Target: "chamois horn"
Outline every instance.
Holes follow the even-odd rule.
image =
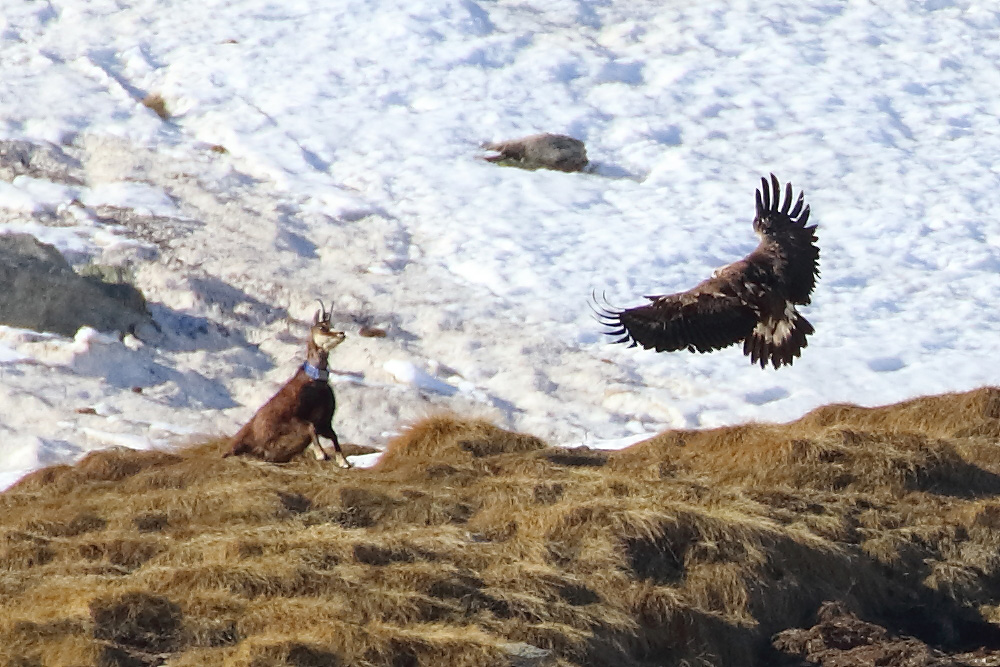
[[[319,302],[322,311],[315,314],[313,320],[313,324],[316,324],[320,321],[329,322],[332,314],[328,313],[322,300],[317,298],[316,301]]]

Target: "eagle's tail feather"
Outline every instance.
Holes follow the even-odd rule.
[[[807,336],[814,333],[814,328],[802,315],[797,312],[792,304],[787,305],[783,318],[767,318],[760,321],[744,341],[744,354],[750,357],[752,363],[759,363],[763,369],[770,362],[774,369],[784,365],[791,365],[796,357],[800,356],[801,350],[807,346]]]

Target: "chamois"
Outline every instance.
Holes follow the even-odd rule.
[[[328,382],[328,353],[345,339],[345,333],[331,328],[330,315],[320,300],[321,309],[315,313],[309,335],[306,361],[283,387],[257,411],[251,419],[232,439],[226,456],[247,454],[274,463],[284,463],[301,453],[312,443],[316,457],[325,461],[331,459],[319,443],[319,435],[330,439],[335,449],[334,461],[342,468],[351,467],[343,454],[332,423],[335,406],[334,394]]]

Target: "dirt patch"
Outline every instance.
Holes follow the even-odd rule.
[[[90,604],[90,615],[94,626],[93,637],[104,642],[97,664],[121,667],[145,667],[163,664],[170,655],[182,647],[182,616],[179,606],[164,597],[141,592],[132,592],[113,597],[95,599]]]

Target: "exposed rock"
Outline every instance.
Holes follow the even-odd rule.
[[[40,242],[29,234],[0,235],[0,319],[0,324],[40,331],[48,331],[71,336],[82,326],[89,326],[102,331],[132,332],[138,327],[152,322],[143,296],[134,286],[123,283],[107,283],[96,277],[78,275],[54,246]]]
[[[795,629],[783,631],[775,636],[773,644],[779,651],[795,656],[823,667],[958,667],[968,663],[960,662],[913,637],[894,636],[881,626],[861,620],[838,603],[826,603],[820,610],[817,624],[809,629]]]
[[[0,140],[0,179],[10,181],[19,176],[24,176],[49,180],[60,183],[79,185],[84,182],[77,173],[81,168],[79,161],[69,156],[57,146],[21,140]]]
[[[544,133],[504,142],[487,142],[481,145],[484,149],[497,152],[498,155],[484,157],[485,160],[507,166],[514,166],[531,170],[543,168],[568,172],[580,171],[587,165],[588,161],[584,142],[565,135]]]
[[[541,667],[551,664],[555,664],[554,653],[552,650],[539,648],[533,645],[521,642],[503,644],[502,649],[508,654],[511,667]]]
[[[175,240],[189,236],[198,225],[193,221],[179,218],[140,212],[133,209],[106,205],[95,206],[93,212],[97,221],[103,225],[119,225],[127,229],[130,236],[160,248],[169,247]]]

